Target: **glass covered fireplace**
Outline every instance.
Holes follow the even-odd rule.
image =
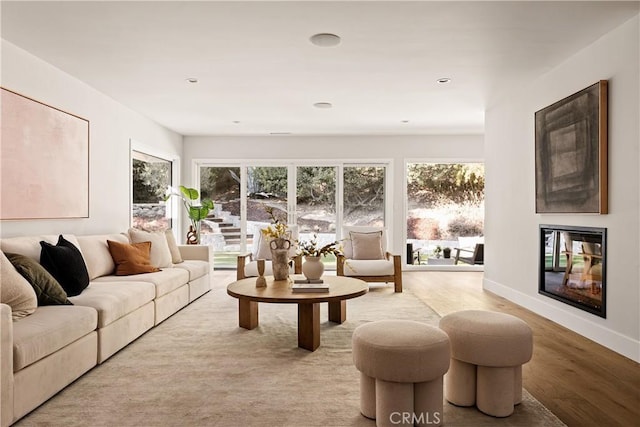
[[[606,317],[606,229],[602,228],[549,225],[540,225],[539,293],[571,305],[602,317]]]

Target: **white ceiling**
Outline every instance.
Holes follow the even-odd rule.
[[[103,2],[2,2],[2,38],[26,50],[74,76],[134,110],[183,135],[263,135],[282,132],[303,135],[482,133],[485,107],[506,88],[540,75],[638,13],[638,2],[432,2],[295,1]],[[340,46],[322,49],[311,44],[308,37],[325,31],[343,37]],[[315,102],[332,102],[332,109],[313,108]],[[446,85],[435,82],[441,76],[453,79]],[[197,85],[185,82],[188,77],[199,78]]]

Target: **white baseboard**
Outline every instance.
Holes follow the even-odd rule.
[[[483,289],[505,298],[567,328],[608,348],[636,362],[640,362],[640,342],[617,332],[561,309],[551,304],[537,299],[496,282],[485,278],[483,281]]]

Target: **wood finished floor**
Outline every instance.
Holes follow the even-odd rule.
[[[403,278],[406,285],[420,298],[442,316],[455,311],[467,309],[486,309],[512,314],[526,321],[534,330],[534,353],[532,359],[523,369],[523,379],[524,387],[568,426],[640,426],[640,365],[635,362],[501,297],[482,289],[482,273],[452,272],[404,272]]]
[[[523,385],[530,393],[570,427],[585,427],[640,426],[640,364],[635,362],[501,297],[482,289],[482,273],[476,272],[403,272],[404,284],[441,316],[460,310],[471,309],[487,309],[512,314],[526,321],[534,330],[534,352],[532,360],[523,367]],[[235,279],[235,270],[214,272],[217,280],[228,284]]]

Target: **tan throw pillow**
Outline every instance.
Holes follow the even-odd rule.
[[[151,242],[151,249],[150,256],[151,264],[160,268],[172,267],[172,255],[168,245],[166,236],[164,232],[149,232],[131,228],[129,231],[129,238],[132,243]]]
[[[171,255],[173,264],[178,264],[183,262],[180,251],[176,242],[175,237],[171,229],[165,231],[165,235],[167,242]]]
[[[109,251],[116,265],[116,275],[130,275],[160,271],[160,269],[150,264],[150,258],[151,242],[144,242],[128,244],[107,240]]]
[[[0,291],[0,302],[9,305],[12,311],[12,318],[14,321],[32,314],[37,308],[37,297],[33,288],[29,283],[16,269],[3,252],[0,252],[0,280],[1,284]]]
[[[349,232],[353,250],[353,260],[379,260],[385,258],[382,247],[382,231],[375,232],[363,233],[353,232]]]

